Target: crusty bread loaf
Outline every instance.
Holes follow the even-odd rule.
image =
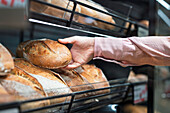
[[[33,84],[35,90],[36,88],[37,90],[41,95],[46,96],[47,96],[42,87],[42,85],[38,82],[39,81],[27,73],[17,66],[15,65],[14,69],[11,71],[11,74],[16,76],[20,76],[18,77],[23,78],[27,80]]]
[[[26,43],[27,43],[31,40],[27,40],[27,41],[22,42],[17,46],[16,53],[16,57],[23,58],[24,57],[23,54],[23,49]]]
[[[32,77],[38,81],[40,83],[42,87],[41,87],[45,92],[47,96],[54,96],[64,94],[71,93],[71,90],[70,89],[62,79],[59,75],[49,70],[43,68],[37,67],[33,65],[26,60],[21,58],[18,58],[14,60],[15,62],[15,66],[19,67],[21,69],[27,73]],[[51,100],[50,101],[51,104],[64,102],[68,100],[65,100],[69,98],[62,97],[64,98],[60,98]],[[36,82],[31,79],[31,78],[29,79],[33,82]]]
[[[71,89],[73,92],[84,91],[93,89],[95,88],[91,85],[89,83],[86,79],[81,76],[76,72],[73,70],[57,69],[54,71],[60,74],[60,75],[65,81]],[[89,93],[85,93],[76,97],[77,98],[87,97],[88,96],[95,95],[95,93],[91,93],[91,92]]]
[[[93,83],[92,84],[96,90],[97,89],[107,87],[109,87],[110,86],[107,80],[107,79],[103,73],[101,69],[98,68],[94,65],[85,64],[83,65],[82,66],[83,71],[79,74],[86,78],[89,83]],[[96,94],[110,93],[108,92],[111,90],[100,90],[102,91],[97,91]]]
[[[35,4],[30,3],[32,4],[32,10],[36,12],[40,12],[41,11],[43,13],[57,17],[69,20],[70,18],[71,13],[66,12],[62,10],[59,10],[59,9],[48,6],[44,6],[44,5],[42,6],[38,4],[33,3]],[[69,3],[69,0],[46,0],[47,2],[57,6],[59,6],[63,8],[70,9],[68,10],[73,10],[73,2],[70,1]],[[77,5],[76,10],[76,12],[80,12],[81,10],[79,5]],[[78,15],[75,15],[73,18],[74,21],[77,21],[78,19]]]
[[[6,73],[11,71],[14,67],[14,63],[11,55],[7,49],[0,43],[0,75],[4,75]]]
[[[27,42],[24,48],[24,57],[32,63],[38,66],[46,68],[53,69],[63,67],[69,64],[72,58],[71,53],[68,48],[64,45],[61,44],[56,41],[51,40],[47,39],[43,39],[41,40],[35,40]]]
[[[4,104],[5,103],[12,102],[16,100],[14,97],[15,96],[10,95],[0,83],[0,104],[3,103]]]
[[[5,90],[1,84],[0,85],[0,95],[9,95],[9,93]]]
[[[41,4],[34,1],[31,1],[31,6],[30,7],[32,11],[35,11],[40,13],[44,11],[44,10],[48,8],[48,6],[46,5]],[[40,0],[46,2],[50,2],[52,0]]]
[[[115,22],[112,17],[113,16],[110,16],[100,12],[94,10],[81,5],[80,4],[81,9],[81,13],[84,14],[88,15],[89,16],[97,18],[111,23],[115,24]],[[79,17],[78,22],[89,25],[95,26],[103,29],[112,30],[114,29],[114,26],[113,25],[105,24],[105,23],[94,20],[92,18],[88,18],[80,16]],[[76,0],[78,1],[91,6],[106,12],[108,12],[105,8],[100,5],[96,3],[91,0]]]
[[[28,80],[20,76],[9,74],[8,76],[4,78],[0,78],[0,82],[1,84],[9,94],[14,96],[16,100],[21,101],[31,99],[41,98],[45,96],[43,95],[42,95],[40,90],[37,88],[36,88],[34,84]],[[34,108],[41,107],[45,106],[47,104],[46,101],[41,101],[37,102],[24,104],[21,108],[23,110]]]

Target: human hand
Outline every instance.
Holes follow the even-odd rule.
[[[71,63],[67,66],[64,68],[69,69],[73,69],[78,67],[88,62],[93,58],[94,54],[94,42],[95,42],[94,38],[79,36],[74,36],[72,37],[63,39],[59,39],[58,41],[63,44],[73,44],[72,48],[71,49],[72,59],[72,63]]]

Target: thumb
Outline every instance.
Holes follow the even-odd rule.
[[[58,41],[63,44],[69,44],[67,43],[73,44],[75,41],[75,39],[71,37],[70,38],[60,39]]]

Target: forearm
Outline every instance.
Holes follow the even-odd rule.
[[[145,37],[141,38],[137,37],[131,37],[129,38],[95,38],[95,42],[94,55],[95,59],[97,57],[101,57],[106,59],[110,59],[118,61],[123,65],[125,64],[125,66],[130,65],[142,65],[146,64],[155,65],[162,65],[167,66],[165,65],[170,65],[170,37]]]

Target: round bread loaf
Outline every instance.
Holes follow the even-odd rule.
[[[23,53],[24,53],[24,57],[32,63],[38,66],[46,68],[53,69],[57,68],[64,67],[69,64],[72,59],[71,53],[68,48],[64,45],[61,44],[56,41],[51,40],[47,39],[42,39],[44,40],[37,40],[29,41],[29,43],[26,43]]]
[[[102,70],[98,68],[94,65],[85,64],[83,65],[82,66],[83,71],[80,72],[80,76],[81,74],[85,79],[86,77],[87,81],[93,85],[95,89],[104,88],[104,87],[108,87],[110,86],[108,81],[104,74],[103,74]],[[107,89],[108,90],[104,90],[98,91],[95,93],[97,94],[109,93],[111,91]]]
[[[0,75],[4,75],[6,73],[11,71],[14,67],[14,63],[11,55],[7,49],[0,43]]]
[[[112,16],[107,15],[103,13],[97,11],[86,7],[81,5],[80,4],[81,9],[81,13],[93,17],[103,20],[107,22],[109,22],[113,24],[115,24],[115,22],[112,17]],[[111,25],[101,22],[94,20],[91,18],[79,16],[78,22],[81,22],[79,23],[95,26],[103,29],[112,30],[115,28],[113,27],[115,26]],[[108,12],[105,8],[100,5],[96,3],[91,0],[76,0],[78,1],[88,5],[96,8],[101,10],[105,12]]]
[[[16,53],[16,57],[23,58],[24,57],[23,54],[23,49],[26,43],[28,43],[30,40],[22,42],[17,46]]]

